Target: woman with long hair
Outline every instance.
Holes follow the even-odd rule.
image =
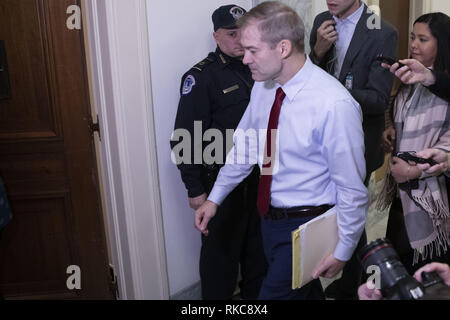
[[[392,114],[394,127],[387,128],[383,135],[384,146],[392,145],[394,150],[384,188],[378,200],[378,208],[385,208],[392,203],[388,221],[387,236],[391,241],[405,267],[411,274],[422,265],[432,261],[450,262],[450,216],[446,180],[444,176],[435,177],[422,171],[412,162],[405,161],[396,156],[398,152],[417,151],[434,148],[450,151],[450,112],[449,103],[435,95],[421,84],[401,85],[393,102]],[[431,13],[423,15],[416,20],[411,34],[410,53],[412,58],[417,60],[430,69],[446,72],[450,72],[450,18],[442,13]]]

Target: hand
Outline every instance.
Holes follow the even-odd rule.
[[[319,60],[323,60],[322,59],[331,47],[336,41],[338,37],[338,35],[334,27],[336,21],[332,20],[324,21],[317,31],[317,41],[314,48],[314,52],[316,56]]]
[[[417,153],[418,156],[427,159],[432,159],[439,163],[431,167],[429,164],[417,164],[418,168],[423,171],[434,176],[438,176],[445,172],[449,170],[449,163],[448,165],[449,160],[448,153],[442,150],[438,149],[426,149]]]
[[[208,194],[204,193],[201,195],[193,198],[189,198],[189,203],[190,207],[194,210],[197,210],[207,199],[207,195]]]
[[[197,229],[206,236],[210,233],[209,232],[207,228],[208,222],[215,216],[218,206],[218,205],[211,201],[207,200],[206,200],[200,208],[196,210],[195,215],[195,225],[196,229]]]
[[[390,167],[391,173],[397,183],[402,183],[406,182],[410,180],[418,179],[422,174],[421,170],[419,170],[415,164],[411,165],[411,164],[397,157],[393,157],[391,161]]]
[[[359,287],[358,290],[358,295],[360,300],[380,300],[382,299],[382,295],[380,291],[377,289],[369,289],[369,286],[368,288],[367,283],[365,283]]]
[[[336,259],[333,254],[330,254],[330,255],[322,259],[316,267],[312,275],[314,279],[318,279],[321,276],[327,278],[332,278],[336,276],[343,268],[346,262]]]
[[[396,137],[396,132],[394,128],[393,127],[389,127],[383,132],[382,139],[382,145],[385,152],[385,153],[389,153],[393,151],[394,149],[393,145],[395,141]]]
[[[402,82],[409,85],[410,84],[420,83],[426,86],[433,85],[436,81],[432,72],[422,64],[418,61],[414,59],[406,59],[404,60],[400,60],[399,62],[406,65],[399,69],[399,65],[400,64],[396,63],[391,66],[385,63],[382,63],[382,67],[390,69],[390,72],[394,73]]]
[[[446,285],[450,287],[450,267],[448,264],[438,263],[431,263],[426,265],[415,272],[414,277],[420,282],[422,282],[422,278],[421,274],[423,271],[427,272],[431,272],[435,271],[443,280]]]

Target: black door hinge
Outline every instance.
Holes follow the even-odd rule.
[[[95,132],[97,132],[99,136],[99,140],[101,141],[101,137],[99,121],[98,114],[97,116],[96,122],[95,124],[92,120],[92,117],[90,117],[89,124],[89,132],[91,137],[93,137]]]

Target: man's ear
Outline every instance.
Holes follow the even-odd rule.
[[[213,32],[213,36],[216,41],[217,42],[219,38],[219,36],[218,32]]]
[[[284,59],[290,56],[292,52],[292,45],[291,41],[284,39],[285,40],[281,40],[278,45],[281,55],[282,58]]]

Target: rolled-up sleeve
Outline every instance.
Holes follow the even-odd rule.
[[[364,136],[362,126],[362,113],[360,107],[353,101],[349,99],[335,102],[334,107],[328,112],[323,129],[323,151],[328,163],[330,178],[336,187],[336,207],[338,214],[339,241],[334,253],[335,258],[347,262],[351,257],[358,243],[365,226],[368,204],[368,198],[367,189],[364,184],[366,172],[364,154]]]

